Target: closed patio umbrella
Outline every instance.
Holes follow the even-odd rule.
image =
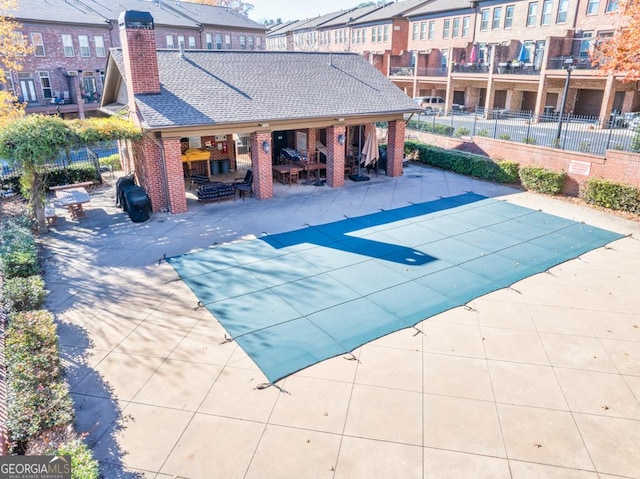
[[[477,46],[473,44],[469,59],[470,63],[475,63],[477,60]]]
[[[363,147],[364,163],[366,167],[373,168],[378,159],[378,148],[377,143],[375,126],[372,124],[368,124],[365,128],[365,142]]]

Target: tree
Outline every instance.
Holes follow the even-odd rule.
[[[615,73],[623,75],[622,81],[629,82],[640,80],[640,2],[632,0],[620,0],[617,14],[619,18],[620,25],[611,37],[601,37],[596,44],[593,62],[600,67],[601,71],[605,73]]]
[[[11,163],[22,170],[21,185],[26,192],[30,209],[38,224],[39,232],[47,232],[47,227],[44,212],[44,205],[46,194],[46,176],[49,169],[49,164],[53,163],[61,151],[72,146],[96,144],[115,139],[141,139],[141,131],[130,122],[119,118],[95,119],[66,121],[57,116],[29,115],[13,121],[0,130],[0,157],[8,158]]]
[[[4,71],[21,71],[21,59],[32,50],[27,44],[23,36],[18,33],[21,26],[10,13],[10,12],[16,8],[16,0],[0,0],[0,53],[0,97],[0,128],[9,122],[24,115],[24,105],[18,103],[17,97],[10,91],[2,87],[7,81]]]
[[[201,4],[213,6],[220,6],[229,8],[234,11],[246,16],[248,16],[249,12],[254,8],[253,4],[239,0],[187,0],[188,2]]]

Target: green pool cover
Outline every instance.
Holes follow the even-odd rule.
[[[219,246],[204,251],[168,258],[169,262],[202,303],[221,323],[272,383],[322,360],[352,351],[359,346],[397,330],[411,327],[432,316],[504,287],[622,237],[610,231],[470,193],[275,235]]]

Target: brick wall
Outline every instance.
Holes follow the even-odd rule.
[[[607,150],[605,157],[578,152],[564,151],[553,148],[530,145],[482,137],[475,137],[471,140],[465,140],[411,131],[412,136],[416,136],[422,142],[443,148],[477,152],[496,160],[505,160],[514,161],[523,166],[538,166],[557,171],[567,172],[568,178],[565,184],[565,193],[576,197],[589,178],[602,178],[617,182],[640,187],[640,154],[613,150]],[[572,161],[586,162],[590,164],[589,176],[569,172]]]
[[[250,135],[253,178],[253,192],[255,197],[259,199],[267,199],[273,197],[272,160],[271,151],[272,146],[271,141],[271,132],[255,132]],[[270,149],[269,153],[264,153],[262,145],[264,141],[268,142]]]
[[[141,93],[160,93],[160,86],[154,30],[150,29],[134,29],[130,28],[121,30],[120,37],[123,47],[123,58],[129,89],[129,104],[133,106],[133,95]]]
[[[402,175],[402,165],[404,157],[404,147],[405,125],[405,121],[392,121],[388,123],[387,161],[387,176],[394,177]]]
[[[186,212],[187,208],[185,188],[185,184],[183,176],[183,168],[181,156],[181,147],[179,139],[163,139],[162,143],[164,150],[164,157],[167,179],[165,185],[161,170],[154,170],[161,174],[159,178],[153,178],[152,183],[155,188],[161,188],[162,192],[161,196],[166,198],[166,187],[168,184],[169,211],[174,214]],[[162,162],[161,157],[157,157],[153,160],[157,162]]]
[[[345,149],[344,145],[340,145],[338,139],[338,135],[346,135],[346,128],[343,126],[331,126],[326,129],[327,164],[326,175],[327,185],[333,187],[344,187],[345,165]]]

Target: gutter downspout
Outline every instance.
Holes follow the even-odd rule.
[[[170,195],[166,164],[165,150],[161,141],[160,141],[155,137],[151,135],[147,135],[159,148],[161,153],[160,168],[161,169],[164,182],[165,190],[165,207],[163,213],[171,212],[170,205]]]

